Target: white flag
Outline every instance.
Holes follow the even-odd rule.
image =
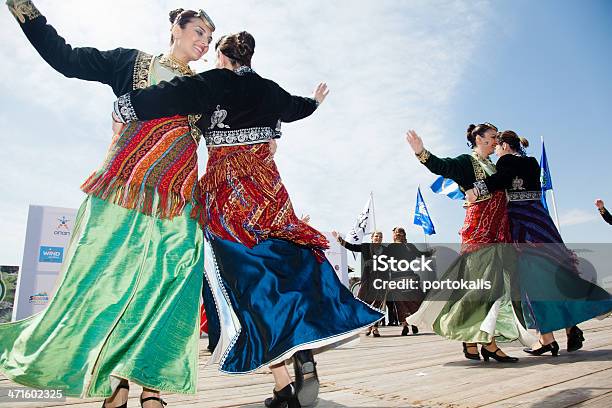
[[[363,210],[358,216],[356,222],[354,226],[347,234],[345,238],[347,242],[354,244],[359,244],[362,242],[363,238],[366,233],[371,233],[371,227],[373,227],[373,204],[372,195],[371,195],[365,206]]]

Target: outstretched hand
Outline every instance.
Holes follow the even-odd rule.
[[[475,195],[474,189],[470,189],[465,192],[466,200],[467,202],[472,203],[476,202],[477,198],[476,193]]]
[[[317,104],[322,104],[325,99],[329,93],[329,88],[328,88],[326,83],[319,83],[313,94],[313,98],[319,103]]]
[[[276,139],[272,139],[267,143],[269,143],[270,157],[271,158],[273,159],[277,149],[277,144]]]
[[[599,199],[598,198],[595,202],[596,207],[599,209],[604,208],[604,204],[603,200]]]
[[[421,139],[415,131],[411,129],[406,134],[406,140],[412,149],[416,154],[420,154],[423,151],[424,147],[422,139]]]
[[[113,116],[112,126],[112,130],[114,135],[120,135],[122,132],[126,124],[116,121]]]

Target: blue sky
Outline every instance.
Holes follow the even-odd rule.
[[[608,1],[590,1],[531,1],[495,2],[491,17],[482,33],[480,49],[473,58],[456,91],[450,126],[457,129],[457,142],[452,145],[458,151],[463,148],[462,130],[469,121],[491,121],[503,129],[513,129],[531,141],[528,152],[539,159],[541,153],[540,136],[544,137],[554,185],[557,204],[562,221],[562,235],[567,242],[612,242],[612,228],[603,223],[592,202],[599,196],[612,207],[612,199],[610,153],[611,143],[610,120],[612,113],[612,77],[609,70],[612,65],[612,3]],[[446,218],[438,217],[439,223],[447,227]],[[437,200],[429,195],[429,200]]]
[[[254,68],[295,94],[309,95],[317,82],[326,79],[332,91],[327,101],[311,118],[285,126],[276,160],[297,212],[310,214],[313,225],[322,230],[348,231],[372,190],[375,196],[377,224],[389,238],[394,225],[407,226],[409,240],[423,241],[418,228],[411,225],[417,187],[420,183],[438,234],[432,238],[438,242],[457,242],[464,213],[460,203],[432,193],[427,187],[434,179],[414,158],[404,140],[404,131],[414,127],[423,137],[428,148],[439,155],[457,155],[467,151],[463,131],[471,122],[491,121],[503,129],[514,129],[531,141],[530,153],[540,157],[539,137],[545,137],[564,237],[571,242],[610,242],[612,229],[601,220],[592,203],[599,196],[612,205],[612,191],[609,187],[611,146],[608,128],[612,107],[612,80],[610,76],[612,40],[612,4],[607,1],[390,1],[287,2],[285,1],[210,2],[204,5],[218,26],[216,35],[246,29],[257,38]],[[21,264],[28,204],[42,204],[77,208],[84,197],[77,187],[100,164],[110,141],[110,109],[114,96],[106,86],[63,78],[40,60],[5,7],[0,13],[1,66],[0,99],[3,148],[0,152],[0,230],[0,264]],[[69,43],[108,49],[120,46],[137,48],[154,53],[166,51],[168,38],[167,11],[177,7],[203,7],[200,1],[62,1],[34,1]],[[194,67],[201,70],[211,67],[215,57],[210,53]],[[207,152],[200,146],[200,165],[203,172]]]

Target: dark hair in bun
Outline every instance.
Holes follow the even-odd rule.
[[[476,136],[483,136],[485,132],[489,130],[493,130],[497,132],[497,127],[487,122],[478,125],[470,124],[467,130],[467,138],[469,146],[473,149],[476,145]]]
[[[251,67],[251,60],[254,53],[255,45],[255,41],[252,35],[245,31],[242,32],[221,37],[216,44],[215,49],[218,50],[231,60],[233,65],[247,66]]]
[[[512,130],[506,130],[499,133],[497,137],[499,143],[507,143],[512,150],[518,153],[523,156],[526,155],[525,148],[529,146],[529,142],[526,138],[520,137]]]
[[[179,8],[169,12],[169,20],[171,24],[174,24],[178,15],[184,11],[184,9],[183,8]]]

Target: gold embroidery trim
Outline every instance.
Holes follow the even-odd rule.
[[[133,74],[133,89],[143,89],[149,86],[149,77],[151,68],[154,60],[153,56],[143,52],[139,52],[136,59]],[[169,58],[163,56],[159,58],[160,64],[170,69],[183,75],[196,75],[185,63],[183,67],[179,67],[179,61],[171,57]],[[190,133],[197,145],[200,141],[203,134],[196,124],[198,120],[203,116],[199,114],[194,114],[192,115],[188,115],[188,121],[190,129]],[[176,60],[176,66],[171,63]],[[187,72],[183,69],[186,65]]]
[[[473,168],[476,181],[481,181],[485,179],[486,177],[484,170],[478,162],[473,156],[470,156],[470,158]],[[478,197],[476,202],[478,202],[486,200],[491,198],[492,194],[488,193],[490,194],[482,194],[484,195]]]
[[[159,59],[159,63],[172,71],[177,72],[184,76],[192,76],[196,74],[189,66],[189,65],[179,60],[171,55],[163,54]]]
[[[8,5],[10,11],[19,22],[23,25],[26,21],[30,21],[42,15],[41,14],[34,4],[29,0],[8,0],[6,4]]]
[[[137,55],[134,67],[133,74],[133,90],[146,88],[149,84],[149,74],[153,57],[153,56],[140,51],[139,51]]]
[[[607,211],[605,207],[600,208],[598,209],[601,215],[604,215]]]
[[[420,152],[422,153],[416,154],[416,155],[419,161],[424,164],[425,163],[426,163],[429,158],[431,155],[431,154],[428,150],[424,149]]]
[[[190,131],[191,135],[198,146],[202,136],[202,132],[196,124],[197,122],[202,116],[201,114],[192,114],[188,115],[188,122],[190,127]]]

